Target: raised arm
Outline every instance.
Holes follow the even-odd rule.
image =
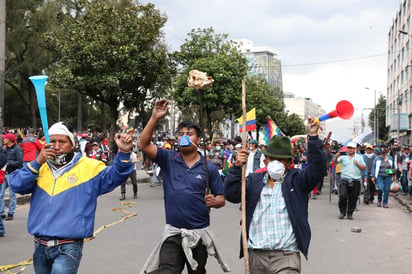
[[[139,149],[143,151],[150,159],[155,159],[157,154],[157,146],[151,143],[151,139],[155,128],[159,120],[167,114],[169,101],[164,98],[156,103],[153,109],[151,117],[142,132],[140,138],[138,145]]]

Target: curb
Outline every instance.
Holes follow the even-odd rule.
[[[31,194],[26,194],[28,195],[20,195],[16,196],[16,204],[19,205],[23,205],[30,202],[31,198]],[[9,199],[8,197],[4,199],[5,205],[7,208],[9,204]]]
[[[408,196],[401,196],[399,195],[394,197],[399,203],[406,207],[406,209],[410,211],[411,213],[412,211],[412,199],[408,198]]]

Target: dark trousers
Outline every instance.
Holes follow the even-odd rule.
[[[364,198],[364,202],[368,204],[369,202],[373,202],[374,198],[374,194],[376,190],[376,187],[374,182],[372,182],[371,177],[369,174],[367,180],[367,185],[365,189]]]
[[[138,190],[137,185],[136,170],[132,170],[134,171],[130,174],[131,181],[133,186],[133,193],[136,194]],[[121,184],[121,194],[125,194],[126,192],[126,185],[127,181],[126,181]]]
[[[340,213],[344,214],[352,215],[354,210],[355,210],[359,192],[360,188],[360,181],[358,180],[352,180],[352,183],[345,179],[341,180],[339,195],[339,205]]]
[[[187,273],[192,274],[198,273],[201,274],[206,273],[205,267],[207,260],[207,253],[206,248],[203,244],[199,243],[198,246],[192,249],[193,257],[198,263],[197,271],[193,271],[190,266],[187,262],[182,246],[182,239],[180,234],[170,237],[165,240],[161,248],[160,255],[160,263],[159,274],[180,274],[183,270],[186,263]]]

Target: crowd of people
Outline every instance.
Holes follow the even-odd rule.
[[[71,127],[62,122],[54,124],[49,130],[50,143],[46,144],[42,134],[31,129],[2,135],[3,147],[0,151],[0,169],[4,170],[5,175],[0,194],[0,212],[3,220],[12,221],[15,213],[16,200],[15,193],[32,194],[28,222],[28,232],[34,236],[34,249],[33,262],[36,273],[52,273],[58,270],[67,273],[77,273],[81,258],[84,239],[93,235],[97,197],[121,186],[121,200],[126,199],[126,182],[130,177],[133,187],[133,198],[137,198],[136,162],[141,158],[142,168],[152,171],[151,186],[162,185],[164,193],[165,225],[161,240],[150,254],[142,268],[141,273],[181,273],[186,266],[187,273],[205,273],[208,255],[214,255],[224,272],[230,271],[217,247],[217,239],[213,236],[210,226],[210,208],[222,208],[227,201],[233,203],[241,203],[241,189],[242,167],[246,174],[246,235],[251,273],[276,273],[286,270],[290,273],[301,273],[300,253],[307,258],[311,234],[308,218],[308,199],[321,195],[325,176],[331,177],[330,191],[339,195],[338,218],[352,220],[361,193],[365,204],[373,203],[377,192],[377,207],[387,208],[390,188],[393,181],[400,181],[403,195],[407,195],[412,174],[410,149],[407,145],[399,147],[396,142],[392,146],[349,143],[340,146],[337,141],[321,140],[318,135],[320,125],[310,116],[307,121],[307,137],[291,141],[287,136],[274,136],[267,145],[260,144],[257,140],[250,138],[243,149],[241,137],[228,140],[206,140],[199,126],[189,121],[180,123],[175,134],[170,133],[160,137],[153,137],[157,124],[167,113],[169,101],[160,99],[155,105],[150,119],[138,138],[134,139],[129,133],[116,134],[114,147],[108,148],[108,139],[102,134],[75,134]],[[7,214],[4,208],[4,193],[8,188],[10,200]],[[4,226],[0,220],[0,236],[4,236]],[[241,247],[240,258],[245,254]]]

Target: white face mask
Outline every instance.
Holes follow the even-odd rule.
[[[275,180],[279,180],[285,172],[285,168],[284,164],[279,161],[275,160],[272,160],[267,166],[267,170],[270,177]]]

